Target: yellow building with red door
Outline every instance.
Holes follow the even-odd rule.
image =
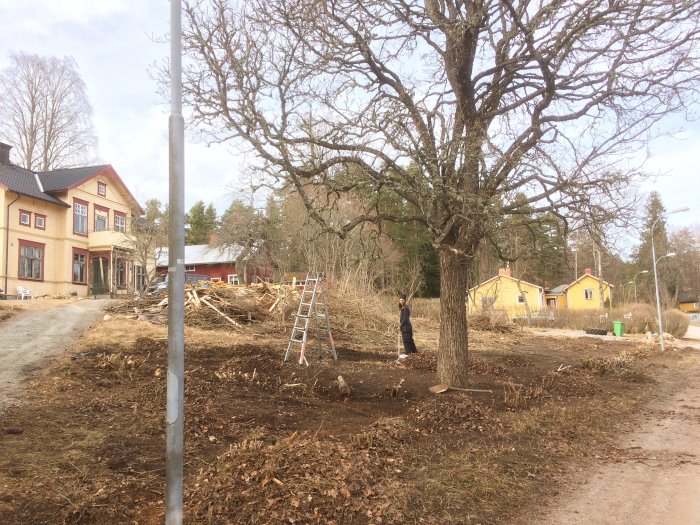
[[[146,285],[147,270],[135,262],[128,238],[133,218],[141,215],[143,210],[112,166],[102,165],[36,173],[14,165],[10,160],[10,145],[0,143],[0,288],[3,296],[15,296],[18,288],[30,290],[32,296],[55,295],[71,295],[123,294]]]

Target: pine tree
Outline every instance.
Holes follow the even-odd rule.
[[[211,203],[206,207],[203,202],[199,199],[185,215],[185,245],[207,244],[210,238],[210,234],[216,231],[217,225],[217,217],[215,209]]]

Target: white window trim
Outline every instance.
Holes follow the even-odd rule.
[[[586,288],[588,289],[584,289],[584,296],[585,300],[593,300],[593,289],[591,288]],[[590,297],[588,297],[588,292],[590,292]]]
[[[31,226],[31,212],[27,212],[21,211],[20,214],[20,224],[24,226]],[[22,220],[25,216],[26,218],[26,222]]]
[[[240,280],[239,279],[238,274],[228,274],[227,279],[228,284],[233,284],[237,285],[240,284]]]
[[[194,265],[185,265],[185,272],[196,272],[196,266]]]
[[[80,203],[74,203],[74,224],[75,232],[80,234],[87,235],[88,231],[87,221],[88,213],[88,206],[84,204]],[[81,221],[84,227],[84,232],[79,228]],[[82,220],[76,221],[76,216],[81,217]]]
[[[115,213],[114,216],[114,225],[115,231],[124,232],[126,232],[126,217]]]

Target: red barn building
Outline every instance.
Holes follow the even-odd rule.
[[[243,271],[239,272],[236,266],[236,260],[240,255],[242,250],[241,246],[221,247],[215,247],[206,245],[197,245],[185,246],[185,274],[194,274],[206,276],[213,281],[222,281],[232,284],[243,284]],[[162,248],[157,261],[157,274],[167,273],[168,265],[168,248]],[[247,285],[265,277],[258,269],[248,267],[246,273]]]

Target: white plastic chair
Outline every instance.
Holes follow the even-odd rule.
[[[17,298],[18,300],[33,299],[33,293],[31,289],[21,286],[17,286]]]

